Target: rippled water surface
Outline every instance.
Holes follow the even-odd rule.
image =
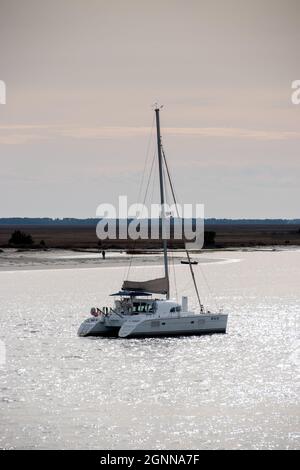
[[[300,251],[278,252],[222,252],[201,255],[202,259],[209,258],[202,266],[211,289],[210,296],[198,265],[196,272],[205,301],[212,302],[213,298],[229,312],[228,335],[139,340],[88,338],[77,338],[76,330],[93,305],[103,306],[111,302],[108,294],[120,288],[124,273],[123,266],[94,268],[0,271],[0,338],[6,345],[6,362],[0,366],[0,448],[53,448],[122,449],[141,448],[155,449],[266,448],[299,448],[300,437],[299,418],[299,373]],[[185,265],[175,265],[178,293],[193,296]],[[158,268],[151,266],[152,274]]]

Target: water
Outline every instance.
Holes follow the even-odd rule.
[[[139,340],[88,338],[77,338],[76,331],[92,305],[102,306],[111,301],[108,294],[119,289],[124,273],[124,266],[94,268],[0,271],[0,338],[6,345],[6,363],[0,366],[0,448],[79,449],[177,449],[254,449],[299,448],[300,437],[299,418],[299,364],[300,250],[274,252],[220,252],[201,255],[201,259],[210,258],[202,267],[217,302],[229,312],[228,335]],[[180,294],[192,294],[187,266],[175,265],[177,285]],[[195,268],[202,292],[208,292],[198,264]],[[214,296],[205,295],[204,301],[211,302]],[[150,271],[159,273],[158,267],[152,266]]]

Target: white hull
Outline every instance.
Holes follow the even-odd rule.
[[[123,316],[112,315],[108,318],[102,317],[90,317],[85,320],[80,326],[77,334],[82,337],[89,336],[103,336],[111,337],[109,336],[117,337],[120,329],[125,319]]]
[[[197,335],[220,333],[226,333],[227,321],[227,315],[223,314],[216,315],[193,314],[185,316],[181,316],[176,318],[154,318],[150,319],[145,317],[142,319],[136,319],[132,318],[124,322],[119,332],[119,337],[127,338],[134,337],[174,336]]]
[[[78,336],[98,336],[107,337],[111,336],[124,338],[141,337],[168,336],[175,336],[198,335],[220,333],[226,333],[227,321],[227,314],[187,314],[175,317],[168,317],[158,318],[153,315],[136,315],[113,318],[89,318],[82,323],[78,331]]]

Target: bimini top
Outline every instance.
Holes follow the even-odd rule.
[[[122,290],[120,291],[112,294],[109,296],[127,296],[131,297],[140,296],[150,296],[153,294],[149,292],[137,291]]]
[[[169,291],[169,281],[167,277],[159,278],[144,281],[135,281],[125,280],[122,286],[122,290],[126,291],[143,292],[147,292],[162,294],[167,294]]]

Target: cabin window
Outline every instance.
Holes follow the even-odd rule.
[[[170,310],[171,314],[173,312],[180,312],[181,310],[181,306],[175,306],[177,307],[172,307]]]

